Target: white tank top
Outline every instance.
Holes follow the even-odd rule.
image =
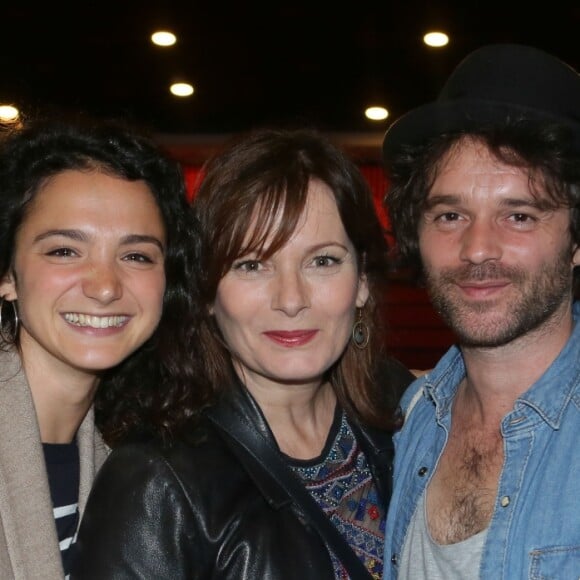
[[[437,544],[432,538],[428,530],[426,522],[425,491],[420,499],[408,529],[401,556],[398,580],[479,580],[479,569],[484,545],[487,533],[486,529],[461,542],[447,545]]]

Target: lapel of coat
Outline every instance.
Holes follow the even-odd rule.
[[[80,463],[79,510],[82,516],[95,475],[105,460],[110,450],[105,444],[96,429],[94,423],[94,412],[92,406],[78,430],[77,437],[77,443],[79,451]]]
[[[20,360],[16,352],[0,353],[0,530],[5,540],[5,554],[0,554],[2,570],[6,568],[11,572],[2,579],[13,577],[17,579],[36,580],[62,579],[63,575],[42,446],[40,440],[40,434],[30,390],[21,368]]]

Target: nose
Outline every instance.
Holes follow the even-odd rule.
[[[114,264],[104,263],[93,263],[89,267],[86,274],[83,279],[82,286],[83,291],[86,296],[95,300],[102,304],[109,304],[118,299],[122,296],[122,284],[119,275]]]
[[[309,296],[308,285],[303,275],[300,271],[292,270],[277,272],[272,282],[272,308],[282,312],[291,317],[295,317],[304,309],[309,307]]]
[[[461,252],[460,257],[462,260],[477,264],[483,263],[490,260],[497,260],[501,258],[501,245],[500,234],[492,223],[482,220],[475,219],[463,232],[461,242]]]

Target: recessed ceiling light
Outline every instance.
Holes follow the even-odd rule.
[[[168,31],[157,31],[151,35],[151,41],[155,44],[159,46],[171,46],[175,44],[177,39],[175,35]]]
[[[178,82],[180,83],[175,83],[170,86],[170,91],[173,95],[177,96],[182,97],[190,96],[194,91],[193,87],[190,83]]]
[[[19,110],[15,107],[11,105],[0,105],[0,121],[9,123],[16,121],[19,117]]]
[[[369,119],[374,121],[378,121],[386,119],[389,115],[388,110],[383,107],[379,106],[370,106],[365,111],[365,116]]]
[[[424,35],[423,40],[426,45],[433,47],[439,47],[446,46],[449,41],[448,35],[442,32],[437,31],[433,31],[428,33]]]

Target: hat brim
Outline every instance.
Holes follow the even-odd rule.
[[[460,99],[462,100],[429,103],[412,110],[395,121],[386,131],[383,143],[383,156],[386,161],[407,146],[420,145],[441,134],[448,133],[473,130],[506,122],[510,118],[523,118],[531,120],[540,120],[555,122],[571,128],[575,135],[576,150],[580,152],[580,124],[563,117],[528,107],[522,107],[498,101],[486,101],[474,99]]]

